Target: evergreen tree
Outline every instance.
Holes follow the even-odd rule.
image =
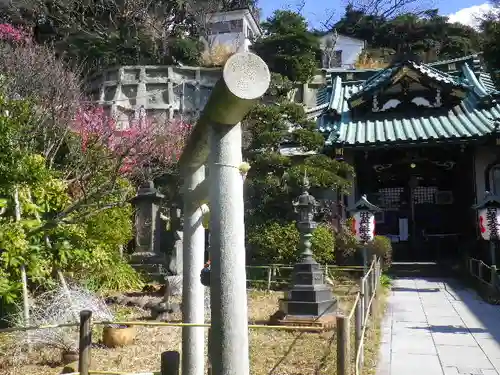
[[[281,91],[272,89],[273,92],[278,92],[282,95],[273,103],[260,104],[253,109],[243,123],[245,135],[244,157],[252,164],[247,179],[247,192],[248,222],[257,224],[271,220],[285,222],[294,220],[296,216],[291,207],[291,203],[301,191],[301,184],[305,171],[312,186],[318,188],[335,189],[341,192],[347,192],[350,186],[353,173],[352,167],[344,162],[337,161],[328,156],[321,153],[325,141],[323,136],[318,132],[316,123],[307,118],[303,106],[286,100],[286,88]],[[296,155],[290,157],[281,151],[288,147],[294,148]],[[282,89],[286,80],[274,74],[273,81],[273,87],[277,77],[281,79],[279,85]]]
[[[309,30],[305,19],[300,15],[291,11],[277,10],[267,21],[261,24],[265,35],[254,43],[253,50],[266,61],[271,71],[282,75],[295,82],[307,82],[313,77],[321,57],[319,40],[317,36]]]

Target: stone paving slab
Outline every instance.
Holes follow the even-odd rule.
[[[449,279],[402,278],[394,280],[388,303],[388,308],[382,323],[382,338],[376,375],[500,375],[500,306],[493,306],[486,303],[473,291],[466,289],[455,280]]]

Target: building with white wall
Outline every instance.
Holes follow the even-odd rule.
[[[358,58],[366,46],[366,41],[337,33],[333,31],[320,38],[320,45],[323,52],[322,63],[322,68],[326,69],[333,68],[341,68],[352,69]]]
[[[255,18],[251,11],[247,8],[221,12],[208,13],[206,17],[206,23],[207,35],[202,40],[208,50],[218,45],[222,45],[226,46],[232,51],[248,51],[253,39],[262,35],[262,32],[259,25],[259,20]]]

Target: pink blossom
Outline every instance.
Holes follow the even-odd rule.
[[[93,106],[89,107],[81,107],[76,114],[73,130],[80,135],[82,152],[86,153],[89,147],[100,146],[105,146],[119,165],[120,174],[133,175],[149,168],[153,165],[158,165],[164,169],[173,166],[181,155],[185,142],[191,130],[191,126],[183,121],[177,120],[160,122],[149,119],[142,119],[138,121],[131,121],[129,128],[122,130],[117,129],[117,123],[114,119],[107,115],[102,107]]]
[[[0,40],[19,42],[26,41],[30,40],[29,35],[28,33],[21,29],[13,26],[11,24],[3,23],[4,24],[0,24]]]

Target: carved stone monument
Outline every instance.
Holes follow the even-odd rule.
[[[161,234],[164,224],[160,214],[160,205],[161,201],[164,197],[154,186],[153,182],[149,181],[140,187],[136,196],[131,201],[135,208],[135,242],[134,251],[131,257],[131,261],[135,268],[140,268],[145,272],[153,279],[159,281],[163,281],[162,273],[161,269],[165,263],[165,256],[161,249]]]
[[[140,187],[136,196],[131,200],[135,207],[135,227],[136,231],[135,242],[135,252],[142,253],[148,252],[160,254],[160,232],[162,224],[159,207],[160,203],[164,196],[156,190],[151,180]]]

